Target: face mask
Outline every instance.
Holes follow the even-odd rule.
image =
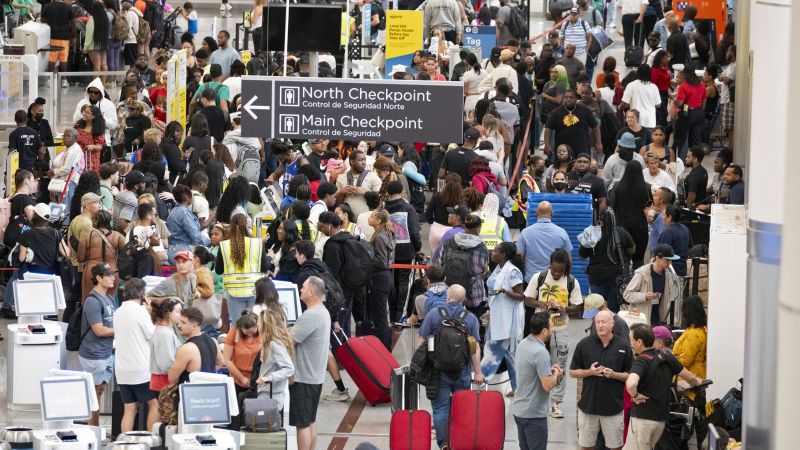
[[[35,120],[38,121],[42,120],[44,115],[43,113],[38,113],[34,115]]]
[[[536,177],[541,177],[544,173],[545,169],[543,168],[537,168],[535,172]]]
[[[557,183],[553,183],[555,190],[560,191],[565,190],[567,185],[566,182],[555,182]]]

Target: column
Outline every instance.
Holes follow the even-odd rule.
[[[785,90],[793,83],[787,70],[776,70],[776,66],[787,66],[792,59],[790,58],[791,0],[750,0],[749,29],[750,59],[737,60],[738,64],[751,67],[752,81],[750,93],[751,115],[751,126],[746,129],[737,126],[736,133],[749,133],[749,158],[746,177],[749,214],[748,227],[748,273],[744,405],[744,439],[747,450],[775,449],[776,402],[780,396],[776,396],[776,379],[778,332],[776,325],[779,318],[777,292],[781,267],[781,239],[787,206],[784,187],[788,142],[792,121],[788,118],[790,97]],[[776,95],[776,86],[778,91],[784,89],[782,94]]]

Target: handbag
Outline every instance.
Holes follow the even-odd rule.
[[[51,193],[58,194],[60,195],[63,191],[67,183],[66,179],[58,178],[53,178],[48,185],[48,191]]]
[[[265,398],[261,397],[257,398],[245,398],[243,402],[243,428],[249,432],[276,432],[283,428],[283,422],[279,403],[272,396],[272,383],[269,381],[270,391],[270,398]]]

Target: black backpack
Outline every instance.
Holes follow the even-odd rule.
[[[437,309],[441,318],[441,323],[434,335],[434,349],[431,356],[434,368],[446,372],[454,372],[461,371],[467,364],[470,358],[470,354],[466,321],[467,311],[463,310],[456,316],[450,316],[445,308],[441,307]]]
[[[516,6],[510,6],[511,10],[509,17],[509,22],[504,25],[508,26],[511,33],[515,38],[523,38],[527,37],[528,31],[528,20],[526,17],[525,11],[522,7]]]
[[[83,302],[76,302],[76,306],[68,323],[67,330],[65,336],[65,346],[67,351],[78,351],[83,340],[91,329],[91,327],[87,327],[86,331],[82,333],[81,331],[83,318],[84,318],[83,306]]]
[[[342,282],[342,286],[353,290],[365,287],[371,278],[375,256],[374,249],[370,243],[365,240],[358,238],[350,238],[343,241],[344,264],[341,269],[340,278]]]
[[[136,270],[136,263],[140,251],[136,249],[138,244],[136,238],[131,238],[127,243],[118,250],[117,255],[117,267],[120,279],[125,281],[132,277]]]
[[[459,284],[470,292],[472,276],[471,266],[472,264],[472,253],[474,249],[462,249],[456,244],[454,239],[451,239],[445,243],[446,253],[446,259],[441,260],[441,264],[445,271],[445,280],[448,285]]]
[[[346,304],[346,300],[340,284],[328,271],[318,273],[317,276],[324,282],[325,288],[325,302],[327,310],[330,312],[332,321],[337,321],[340,313]]]

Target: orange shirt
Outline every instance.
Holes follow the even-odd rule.
[[[231,359],[237,369],[245,376],[249,378],[252,372],[252,366],[255,359],[258,356],[261,349],[261,338],[257,335],[250,338],[243,336],[236,343],[236,339],[237,332],[236,328],[231,328],[225,339],[225,344],[233,346],[233,354]],[[237,385],[239,380],[235,380]]]
[[[601,72],[597,74],[595,82],[597,89],[605,87],[605,81],[606,73],[601,71]],[[615,79],[615,87],[621,87],[621,84],[619,74],[616,70],[611,73]]]

